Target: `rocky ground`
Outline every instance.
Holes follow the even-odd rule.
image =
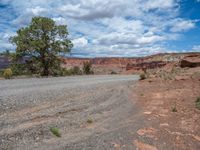
[[[139,72],[144,71],[146,79],[136,82],[138,76],[128,75],[114,75],[65,77],[55,78],[0,80],[0,149],[5,150],[24,150],[39,149],[43,150],[47,149],[58,150],[136,150],[200,150],[200,110],[196,108],[195,102],[200,95],[200,54],[193,54],[175,61],[169,61],[165,66],[150,69],[144,65],[151,65],[152,57],[149,63],[141,63]],[[56,137],[50,130],[51,127],[57,127],[62,137]],[[171,56],[165,58],[171,60]]]
[[[195,68],[189,68],[179,69],[175,74],[170,73],[172,77],[169,77],[169,73],[166,75],[161,71],[158,71],[158,75],[139,82],[134,90],[137,94],[138,103],[142,108],[143,114],[145,115],[145,119],[144,123],[146,127],[137,131],[138,135],[140,135],[141,139],[140,143],[136,141],[141,150],[145,150],[144,146],[149,146],[153,149],[158,149],[163,150],[167,149],[174,150],[200,150],[200,110],[196,109],[195,102],[200,95],[200,67]],[[162,75],[159,73],[162,72]]]

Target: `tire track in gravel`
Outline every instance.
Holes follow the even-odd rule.
[[[0,83],[0,89],[5,87],[12,93],[7,93],[5,88],[3,94],[0,93],[1,98],[10,99],[13,102],[0,101],[6,106],[12,103],[13,107],[10,109],[1,110],[0,121],[0,146],[4,149],[53,149],[51,150],[60,149],[58,150],[71,149],[75,150],[82,149],[114,149],[112,142],[117,142],[128,147],[124,149],[135,148],[132,141],[135,136],[133,133],[139,128],[142,119],[138,112],[138,109],[135,105],[132,95],[134,83],[137,77],[133,76],[119,76],[95,76],[68,78],[34,79],[26,80],[28,84],[19,82],[23,80],[2,81],[7,84],[1,87],[1,80]],[[51,134],[49,130],[50,126],[57,126],[60,130],[62,134],[62,137],[58,139]],[[37,103],[35,103],[32,93],[37,94]],[[86,122],[90,118],[94,121],[90,125]],[[27,92],[16,92],[13,84],[15,84],[18,89],[17,91],[25,91]],[[9,83],[12,83],[10,90],[9,87]],[[47,93],[51,95],[41,95]],[[25,90],[28,86],[28,92]],[[22,103],[26,100],[25,104]],[[102,144],[100,146],[96,144]]]

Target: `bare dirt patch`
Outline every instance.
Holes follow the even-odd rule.
[[[172,80],[166,80],[159,78],[152,78],[141,81],[136,85],[135,91],[137,94],[139,104],[142,108],[145,118],[145,122],[146,128],[138,130],[138,133],[142,139],[146,136],[151,137],[151,143],[153,143],[157,148],[162,150],[166,149],[191,150],[200,150],[200,111],[195,107],[195,103],[196,99],[200,96],[200,76],[198,75],[198,71],[200,74],[200,68],[193,68],[191,69],[187,69],[179,75],[185,78],[179,78]]]

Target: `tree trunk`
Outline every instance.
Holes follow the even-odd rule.
[[[43,52],[41,59],[42,57],[42,61],[43,71],[42,76],[48,76],[49,74],[49,66],[47,61],[46,60],[45,55]]]
[[[46,65],[46,61],[43,69],[43,76],[48,76],[49,74],[49,68],[47,64]]]

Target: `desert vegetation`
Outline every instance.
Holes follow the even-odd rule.
[[[200,98],[199,96],[195,102],[196,108],[200,110]]]
[[[140,75],[140,80],[145,80],[147,77],[148,76],[144,73],[143,73],[141,74]]]
[[[4,70],[3,75],[5,79],[10,79],[12,77],[13,73],[11,69],[9,68],[8,68]]]
[[[1,70],[0,75],[9,80],[13,76],[19,76],[23,75],[30,76],[59,76],[74,75],[91,74],[93,73],[92,68],[92,64],[89,62],[85,62],[82,67],[82,70],[78,65],[68,69],[62,67],[64,60],[62,59],[66,53],[70,53],[71,49],[73,46],[72,42],[68,38],[68,31],[66,25],[56,25],[55,21],[49,18],[43,17],[34,17],[29,25],[18,30],[17,35],[10,38],[11,43],[16,44],[16,51],[11,53],[8,50],[2,53],[1,52],[1,56],[6,56],[9,60],[13,60],[9,67],[9,69]]]
[[[92,68],[92,66],[91,62],[84,62],[83,67],[83,73],[86,74],[93,74],[93,72],[91,68]]]
[[[59,128],[55,127],[51,127],[50,129],[51,133],[55,135],[57,137],[61,137],[61,134]]]
[[[64,74],[61,65],[63,62],[61,57],[70,52],[73,45],[71,41],[68,38],[68,31],[66,25],[56,25],[55,21],[49,18],[43,17],[34,17],[29,25],[18,30],[17,35],[10,38],[11,43],[16,44],[16,52],[11,54],[7,51],[1,55],[9,56],[9,59],[12,59],[12,63],[10,67],[10,72],[12,69],[13,75],[23,75],[32,74],[30,75],[36,74],[41,76],[58,75]],[[73,73],[79,73],[76,67]]]

